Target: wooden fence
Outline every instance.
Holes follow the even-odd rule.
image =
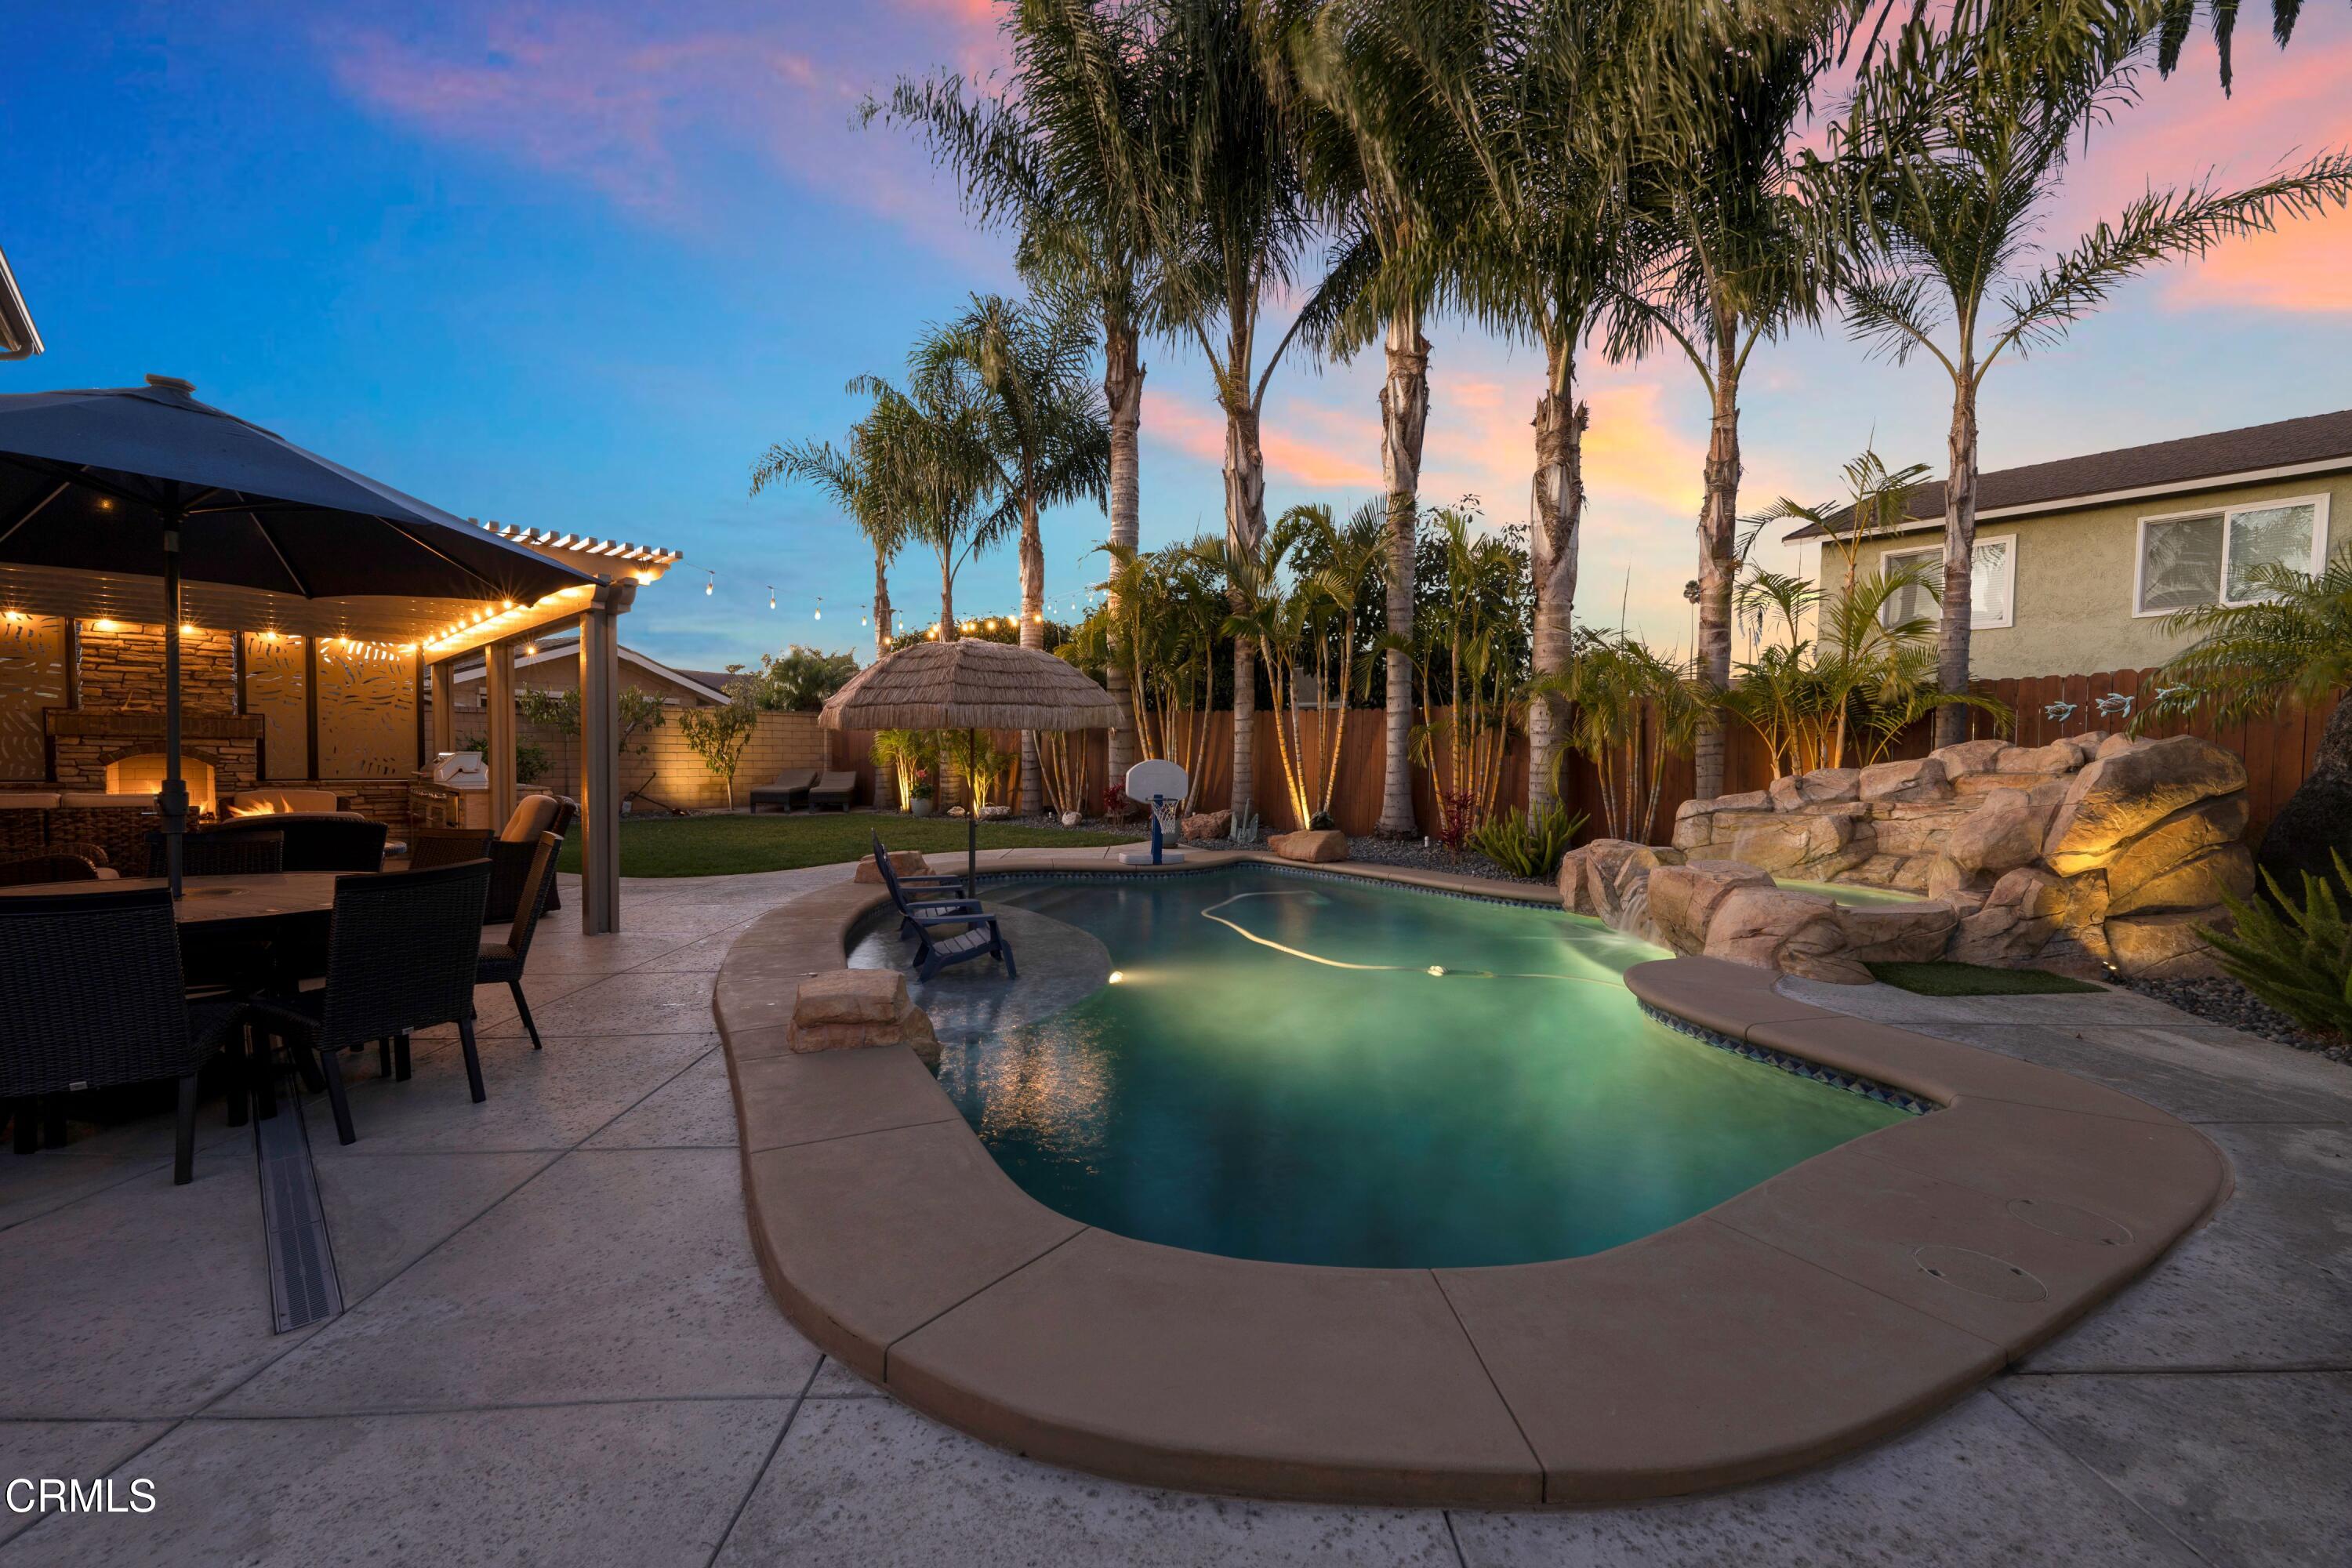
[[[2010,707],[2015,717],[2011,738],[2022,745],[2043,745],[2063,735],[2126,729],[2154,698],[2157,672],[2151,669],[1986,680],[1978,690]],[[2254,841],[2309,771],[2333,701],[2309,710],[2291,705],[2267,719],[2226,725],[2174,720],[2146,725],[2141,733],[2158,736],[2194,732],[2244,758],[2249,773],[2250,841]],[[1386,747],[1384,716],[1379,710],[1355,710],[1348,716],[1331,810],[1336,822],[1349,834],[1369,834],[1377,824],[1382,799]],[[1261,710],[1255,716],[1256,807],[1267,832],[1295,827],[1275,746],[1276,715]],[[1232,714],[1213,712],[1193,809],[1220,809],[1230,801]],[[1765,788],[1773,776],[1769,752],[1753,730],[1733,720],[1727,735],[1726,792],[1739,793]],[[876,795],[870,732],[843,731],[830,735],[832,766],[858,772],[860,803],[896,799],[888,780]],[[1651,839],[1669,842],[1676,808],[1693,794],[1693,763],[1685,756],[1667,760]],[[1570,806],[1596,819],[1601,812],[1597,776],[1589,759],[1571,754],[1561,781]],[[1524,734],[1513,734],[1505,757],[1499,801],[1507,807],[1525,805],[1528,756]],[[1107,734],[1097,730],[1085,734],[1089,812],[1100,810],[1106,780]],[[1412,767],[1416,817],[1423,833],[1433,832],[1440,816],[1427,769]],[[1923,757],[1931,747],[1929,727],[1925,722],[1906,732],[1886,752],[1889,759]],[[2114,693],[2131,698],[2130,712],[2100,713],[2097,704]],[[1975,715],[1972,732],[1989,736],[1996,731],[1988,716]],[[994,736],[1000,748],[1016,748],[1018,736],[1006,731]],[[943,797],[951,804],[961,797],[951,779]],[[1588,823],[1580,839],[1598,836],[1598,821]]]

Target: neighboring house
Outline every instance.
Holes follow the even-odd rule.
[[[1980,476],[1972,592],[1971,673],[1981,679],[2093,672],[2159,666],[2190,639],[2162,631],[2165,616],[2183,607],[2255,597],[2251,568],[2270,562],[2315,573],[2352,520],[2352,410],[1990,472]],[[1875,573],[1886,563],[1923,566],[1939,583],[1944,485],[1937,481],[1914,492],[1903,528],[1862,545],[1859,570]],[[1792,532],[1790,542],[1822,541],[1821,579],[1833,592],[1843,561],[1817,524]],[[1891,616],[1936,615],[1927,595],[1906,594]]]
[[[655,696],[674,706],[689,708],[724,704],[729,699],[723,685],[730,677],[722,673],[673,668],[623,645],[619,651],[621,684]],[[514,659],[516,687],[558,692],[577,689],[579,680],[577,634],[538,641],[535,652],[518,651]],[[475,712],[484,708],[484,666],[478,657],[458,663],[452,675],[457,712]]]
[[[26,359],[43,353],[45,346],[17,287],[4,254],[0,254],[0,359]]]

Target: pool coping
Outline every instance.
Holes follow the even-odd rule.
[[[906,1047],[793,1054],[784,1041],[801,980],[845,964],[846,939],[883,890],[845,881],[792,900],[750,925],[721,967],[713,1005],[736,1100],[749,1232],[770,1289],[793,1322],[824,1350],[913,1407],[1012,1451],[1130,1482],[1270,1499],[1476,1508],[1601,1504],[1695,1492],[1774,1476],[1851,1451],[1927,1417],[2060,1331],[2145,1269],[2229,1196],[2226,1161],[2195,1128],[2087,1079],[1781,997],[1770,972],[1706,959],[1654,961],[1626,972],[1644,1005],[1717,1038],[1888,1086],[1939,1106],[1835,1147],[1697,1215],[1606,1253],[1481,1269],[1362,1269],[1245,1261],[1141,1242],[1074,1222],[1029,1198],[997,1165],[927,1068]],[[1118,851],[1002,851],[982,856],[988,873],[1118,871],[1143,876],[1273,859],[1261,852],[1195,853],[1184,868],[1125,868]],[[1473,897],[1492,897],[1496,884],[1409,868],[1345,864],[1311,868]]]

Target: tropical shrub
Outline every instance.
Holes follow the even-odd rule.
[[[1597,776],[1605,836],[1647,843],[1654,829],[1662,794],[1664,764],[1668,757],[1690,752],[1705,707],[1696,680],[1685,667],[1667,661],[1626,635],[1578,631],[1569,669],[1531,682],[1531,691],[1563,698],[1570,706],[1567,735],[1574,750],[1592,761]],[[1571,752],[1562,748],[1551,760],[1553,798],[1563,795],[1561,773]]]
[[[1556,875],[1575,835],[1587,820],[1583,814],[1571,815],[1557,800],[1546,812],[1533,816],[1517,809],[1482,823],[1469,834],[1469,846],[1514,876],[1533,879],[1549,879]]]
[[[997,748],[990,732],[982,731],[950,731],[940,735],[939,754],[941,761],[956,769],[966,780],[967,805],[973,813],[984,816],[989,805],[1010,793],[1012,773],[1018,760],[1017,753]]]
[[[2234,935],[2209,929],[2200,931],[2214,948],[2225,971],[2262,999],[2309,1028],[2352,1035],[2352,923],[2347,922],[2329,879],[2305,871],[2302,876],[2304,896],[2299,905],[2290,903],[2276,879],[2264,872],[2270,899],[2242,901],[2226,894],[2223,899],[2236,927]],[[2336,885],[2352,885],[2352,872],[2340,851],[2332,855]]]
[[[908,810],[914,799],[929,797],[928,784],[919,797],[917,787],[918,778],[927,780],[938,759],[937,737],[928,732],[903,729],[877,731],[869,752],[877,768],[889,768],[895,776],[900,810]]]
[[[1475,518],[1464,510],[1439,509],[1428,519],[1440,542],[1441,591],[1433,602],[1416,612],[1413,651],[1423,716],[1411,736],[1415,759],[1429,769],[1441,810],[1437,837],[1457,851],[1474,826],[1492,814],[1500,787],[1503,761],[1511,731],[1524,722],[1523,701],[1526,556],[1503,536],[1474,531]],[[1450,700],[1450,707],[1441,715],[1436,704]]]
[[[551,758],[547,749],[532,741],[518,741],[515,749],[515,775],[520,783],[534,783],[547,772]],[[488,755],[488,742],[486,737],[476,736],[461,742],[459,749]]]

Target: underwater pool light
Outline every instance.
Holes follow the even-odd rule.
[[[1125,977],[1122,971],[1113,970],[1108,974],[1108,984],[1116,984],[1123,983]]]
[[[1428,967],[1427,973],[1433,976],[1444,977],[1447,973],[1444,966],[1433,964]]]

